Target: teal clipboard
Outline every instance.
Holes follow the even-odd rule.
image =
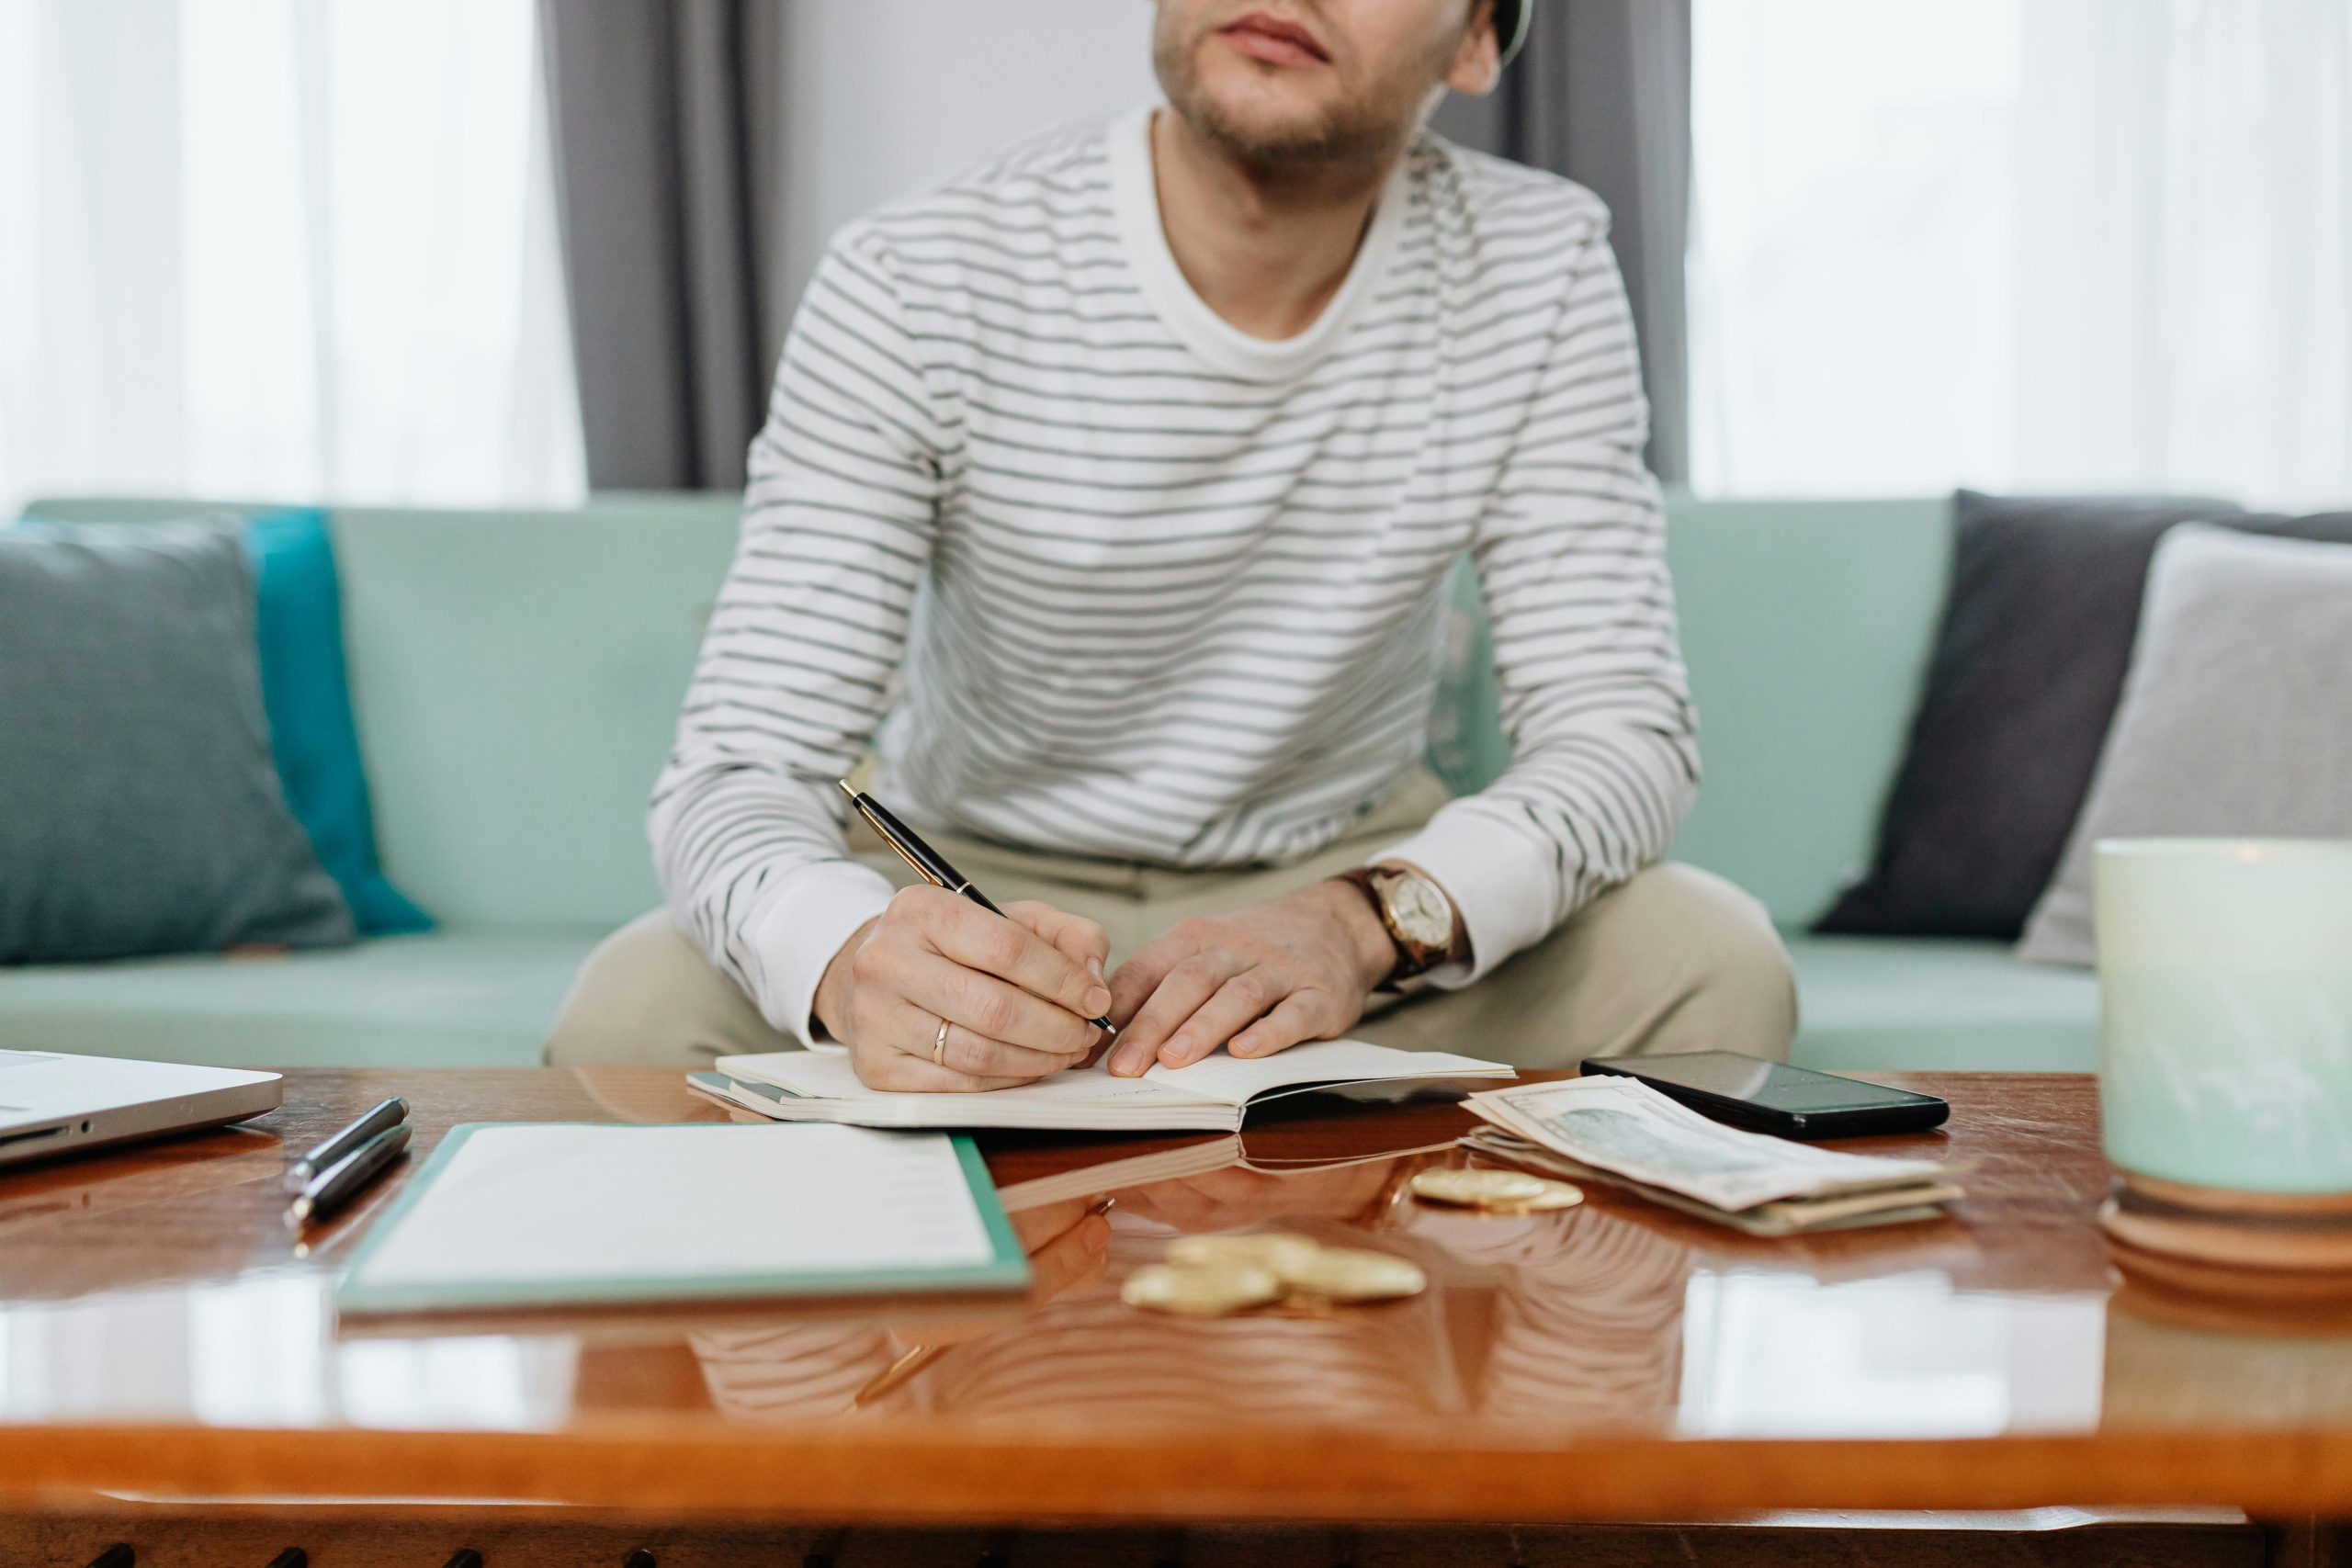
[[[364,1279],[369,1261],[382,1243],[393,1235],[473,1134],[496,1127],[568,1125],[616,1127],[616,1123],[478,1122],[455,1126],[366,1235],[338,1280],[335,1300],[339,1313],[355,1315],[537,1308],[591,1308],[651,1303],[681,1303],[1020,1291],[1031,1280],[1028,1262],[975,1143],[963,1135],[950,1138],[954,1152],[990,1246],[986,1262],[937,1269],[645,1277],[370,1284]],[[707,1123],[644,1123],[628,1125],[692,1125],[720,1135],[786,1130]]]

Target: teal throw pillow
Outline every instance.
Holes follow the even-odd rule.
[[[342,633],[339,581],[326,517],[317,509],[293,509],[255,515],[244,524],[243,544],[256,586],[256,637],[263,694],[276,762],[288,803],[323,867],[341,889],[361,933],[369,936],[430,931],[433,920],[384,877],[378,862],[369,794],[349,698]]]

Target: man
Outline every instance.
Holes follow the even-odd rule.
[[[751,463],[742,536],[650,815],[670,909],[625,928],[589,962],[548,1046],[554,1062],[663,1061],[839,1042],[866,1083],[893,1090],[982,1090],[1031,1081],[1085,1059],[1108,1012],[1114,1074],[1344,1034],[1545,1065],[1629,1050],[1722,1048],[1781,1056],[1794,1025],[1787,959],[1757,904],[1705,873],[1657,864],[1694,791],[1696,761],[1630,319],[1599,201],[1569,182],[1451,147],[1420,130],[1444,91],[1487,92],[1525,17],[1506,0],[1157,0],[1153,51],[1166,107],[1046,139],[838,235],[801,304]],[[1513,765],[1490,789],[1451,803],[1419,762],[1439,665],[1445,576],[1467,549],[1489,609]],[[878,844],[853,856],[836,786],[872,743],[880,761],[870,788],[1001,902],[1005,918],[926,886],[894,891]]]

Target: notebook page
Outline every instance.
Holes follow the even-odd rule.
[[[1237,1058],[1221,1050],[1187,1067],[1175,1070],[1154,1065],[1144,1078],[1238,1106],[1269,1090],[1305,1084],[1451,1077],[1514,1077],[1514,1070],[1504,1065],[1446,1053],[1399,1050],[1354,1040],[1306,1042],[1265,1058]]]
[[[366,1261],[360,1278],[367,1286],[429,1287],[617,1279],[704,1280],[731,1277],[945,1269],[985,1264],[993,1253],[950,1138],[829,1125],[597,1126],[554,1124],[485,1127],[474,1132]],[[742,1224],[746,1194],[759,1194],[757,1224]]]
[[[865,1100],[967,1101],[969,1095],[876,1090],[859,1081],[846,1054],[794,1051],[718,1058],[715,1069],[729,1076],[768,1083],[808,1098],[855,1101]],[[1120,1105],[1147,1102],[1163,1104],[1239,1103],[1189,1086],[1155,1081],[1152,1074],[1137,1078],[1114,1077],[1100,1064],[1091,1068],[1065,1070],[1032,1084],[989,1091],[989,1099],[1079,1106]]]

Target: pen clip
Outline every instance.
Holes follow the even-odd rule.
[[[865,796],[845,780],[839,780],[838,784],[858,813],[891,850],[925,882],[935,886],[947,887],[946,882],[919,861],[870,807]]]
[[[925,882],[934,886],[946,887],[945,882],[920,862],[893,836],[875,823],[876,830],[894,852]],[[871,823],[874,819],[869,816],[867,819]]]

